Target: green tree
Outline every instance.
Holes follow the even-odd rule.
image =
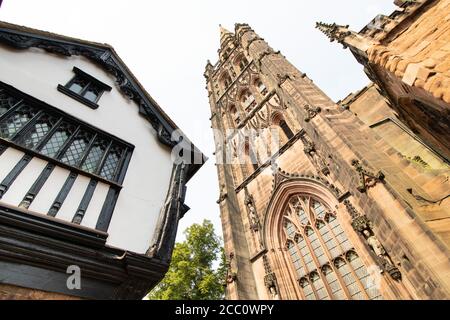
[[[226,271],[225,255],[221,243],[221,239],[215,234],[213,224],[208,220],[204,220],[202,224],[194,224],[184,231],[186,238],[185,242],[176,243],[169,269],[164,279],[149,293],[148,298],[152,300],[205,300],[222,299],[224,296],[224,282]],[[216,269],[213,265],[219,263]]]

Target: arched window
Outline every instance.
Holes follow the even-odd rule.
[[[232,84],[232,79],[230,75],[226,72],[222,75],[221,79],[222,89],[225,90]]]
[[[243,108],[246,112],[250,112],[256,105],[256,101],[254,97],[250,92],[251,91],[245,90],[241,95],[240,101]]]
[[[239,70],[242,72],[247,66],[248,65],[248,61],[246,57],[243,55],[239,57],[237,61],[237,65],[239,66]]]
[[[366,268],[354,249],[334,213],[318,198],[309,195],[295,194],[289,198],[288,202],[283,214],[283,228],[286,244],[288,259],[297,276],[299,286],[305,299],[318,299],[322,300],[331,299],[377,299],[381,297],[378,290],[369,279],[369,275]]]
[[[276,113],[273,117],[272,123],[280,128],[287,140],[290,140],[294,135],[294,134],[284,119],[284,118],[280,113]]]
[[[245,147],[244,151],[246,156],[246,160],[249,161],[252,167],[253,171],[257,170],[258,168],[258,161],[254,151],[250,143],[247,141],[245,145]]]
[[[239,114],[235,106],[233,105],[228,109],[230,110],[230,114],[235,125],[238,125],[240,123],[240,119]]]
[[[266,87],[260,79],[257,79],[255,82],[255,86],[260,94],[264,96],[266,95],[268,91]]]

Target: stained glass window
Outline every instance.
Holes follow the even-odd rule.
[[[298,277],[300,287],[306,299],[377,299],[381,298],[378,288],[374,286],[368,273],[367,269],[353,248],[336,216],[325,203],[314,197],[301,195],[294,195],[289,200],[285,210],[284,225],[284,233],[287,240],[287,252]]]

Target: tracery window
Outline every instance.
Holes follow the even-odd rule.
[[[21,147],[57,161],[63,164],[103,178],[110,181],[117,181],[119,173],[124,164],[124,159],[132,152],[133,146],[98,130],[52,107],[36,101],[30,97],[21,98],[24,94],[12,89],[6,89],[6,85],[0,83],[0,138]]]
[[[229,108],[232,119],[235,125],[239,125],[240,121],[240,119],[239,114],[235,106],[232,106]]]
[[[246,57],[242,55],[239,59],[238,62],[239,68],[241,72],[245,69],[248,64],[248,61]]]
[[[255,106],[256,108],[256,101],[254,97],[250,92],[251,91],[246,90],[241,96],[240,100],[243,108],[246,112],[250,112]]]
[[[268,93],[268,91],[266,87],[260,79],[258,79],[255,81],[255,85],[259,93],[264,96]]]
[[[225,72],[221,78],[221,82],[222,84],[223,90],[226,90],[232,83],[232,79],[228,72]]]
[[[347,237],[336,216],[320,199],[308,195],[296,194],[290,198],[284,212],[284,236],[286,240],[287,253],[292,267],[296,272],[298,283],[305,299],[315,300],[338,299],[380,299],[381,295],[369,277],[369,273]]]

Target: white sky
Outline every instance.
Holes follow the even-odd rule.
[[[193,223],[200,222],[205,218],[212,220],[218,233],[222,233],[217,202],[219,191],[213,155],[214,147],[209,120],[210,112],[203,74],[207,58],[216,63],[219,44],[219,23],[233,31],[235,22],[247,23],[276,50],[280,50],[289,60],[318,84],[320,88],[336,101],[369,83],[361,67],[349,52],[336,43],[332,43],[314,27],[316,21],[349,24],[351,29],[358,31],[379,13],[389,14],[394,10],[393,0],[247,0],[169,0],[163,1],[121,0],[79,0],[75,1],[53,0],[4,0],[0,10],[0,20],[87,40],[108,43],[113,46],[124,61],[152,96],[187,135],[210,159],[189,183],[186,203],[192,208],[180,223],[178,240],[183,240],[182,231]]]

